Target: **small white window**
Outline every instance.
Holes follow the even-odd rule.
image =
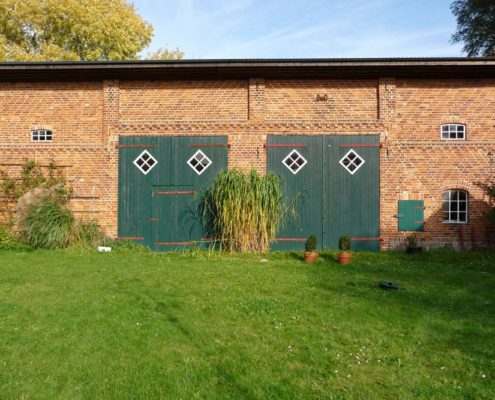
[[[443,193],[442,201],[443,205],[443,219],[444,223],[467,223],[468,203],[468,193],[465,191],[457,189],[452,189],[444,192]]]
[[[305,165],[307,161],[297,150],[293,149],[282,161],[282,162],[294,175],[298,173]]]
[[[187,162],[188,165],[199,175],[201,175],[212,163],[212,161],[200,150],[198,150]]]
[[[348,172],[352,175],[357,172],[358,169],[362,167],[362,166],[365,162],[365,160],[361,157],[352,149],[350,149],[339,162]]]
[[[466,138],[466,126],[461,124],[447,124],[441,126],[441,139],[444,140],[465,140]]]
[[[39,129],[37,130],[33,130],[31,133],[31,138],[33,142],[36,141],[36,142],[43,141],[51,141],[53,136],[51,130]]]
[[[146,150],[144,150],[133,162],[136,167],[145,175],[151,171],[157,164],[158,163],[156,159]]]

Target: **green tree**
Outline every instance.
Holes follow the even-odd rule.
[[[124,0],[0,0],[0,61],[47,61],[62,60],[71,61],[86,60],[90,61],[103,60],[128,60],[137,59],[139,53],[150,43],[153,33],[152,25],[138,15],[133,5]]]
[[[452,42],[456,43],[463,42],[463,51],[469,56],[495,56],[495,0],[456,0],[451,4],[451,9],[457,20],[457,31],[452,37]]]

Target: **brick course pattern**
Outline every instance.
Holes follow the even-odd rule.
[[[229,135],[229,168],[266,170],[266,136],[272,134],[286,135],[379,134],[381,143],[380,202],[382,249],[389,249],[403,242],[406,233],[397,232],[397,201],[403,199],[423,199],[425,203],[425,232],[418,235],[431,243],[459,245],[461,236],[468,245],[474,233],[480,246],[487,236],[483,213],[487,207],[486,198],[477,184],[493,176],[495,147],[495,80],[396,80],[392,76],[377,80],[267,80],[255,78],[247,80],[169,81],[137,81],[0,83],[0,167],[14,175],[19,173],[21,163],[30,158],[47,165],[52,160],[61,166],[73,190],[72,208],[80,218],[97,220],[108,235],[117,236],[118,158],[117,142],[120,135]],[[453,187],[469,191],[469,220],[467,224],[445,224],[442,220],[442,192]],[[461,123],[467,125],[467,141],[449,142],[440,140],[440,125],[445,123]],[[53,129],[53,142],[31,143],[30,131],[38,128]]]

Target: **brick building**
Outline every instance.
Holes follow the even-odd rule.
[[[164,62],[60,63],[0,63],[0,168],[15,176],[25,160],[32,159],[44,165],[54,161],[67,177],[74,195],[69,204],[79,218],[96,219],[108,235],[130,238],[162,249],[177,248],[201,239],[201,231],[182,227],[181,208],[223,168],[270,170],[284,176],[287,194],[304,193],[298,220],[289,222],[277,239],[278,248],[302,248],[306,235],[315,233],[324,247],[334,248],[340,234],[351,234],[354,248],[387,249],[395,246],[413,231],[432,244],[485,244],[488,230],[483,214],[488,202],[479,184],[493,176],[495,147],[495,59],[440,59],[204,60]]]

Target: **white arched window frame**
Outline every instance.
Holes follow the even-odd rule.
[[[443,219],[443,223],[467,223],[468,219],[468,205],[469,197],[468,192],[460,189],[450,189],[443,192],[442,197]]]
[[[442,140],[461,141],[466,139],[467,130],[466,129],[466,125],[462,124],[443,124],[440,128],[440,136]]]

